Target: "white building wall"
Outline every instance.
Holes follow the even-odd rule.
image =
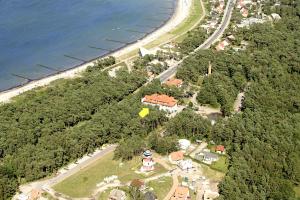
[[[154,106],[158,106],[159,108],[159,110],[163,110],[171,113],[176,112],[178,109],[178,105],[176,104],[175,106],[171,107],[161,105],[155,104],[144,102],[144,98],[140,101],[144,104]]]

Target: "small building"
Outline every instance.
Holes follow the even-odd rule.
[[[223,145],[220,145],[216,146],[215,150],[216,152],[221,154],[225,154],[225,147]]]
[[[135,179],[131,181],[130,186],[133,187],[138,188],[140,190],[144,190],[146,188],[145,184],[142,180],[138,179]]]
[[[43,192],[42,190],[37,189],[33,189],[32,191],[31,189],[29,200],[36,200],[40,198]]]
[[[226,47],[229,46],[229,42],[227,40],[223,40],[223,41],[219,43],[216,47],[217,52],[218,51],[222,51],[225,50]]]
[[[141,47],[139,49],[139,54],[141,57],[145,57],[147,55],[151,55],[152,54],[148,49]]]
[[[175,164],[179,161],[183,160],[184,158],[184,153],[181,151],[176,151],[178,152],[173,152],[169,155],[169,159],[171,163]]]
[[[175,86],[179,88],[182,87],[183,81],[180,79],[170,79],[168,80],[164,83],[164,84],[168,86]]]
[[[272,13],[271,16],[274,21],[277,21],[281,19],[280,15],[276,13]]]
[[[124,200],[126,199],[126,195],[124,191],[116,189],[114,189],[110,192],[109,197],[108,199],[111,200]]]
[[[247,9],[243,7],[240,11],[240,12],[242,15],[242,16],[246,18],[247,16],[248,18],[249,13],[248,9]]]
[[[142,98],[141,102],[148,105],[154,106],[158,106],[160,110],[163,110],[172,113],[177,111],[178,109],[177,100],[173,97],[172,97],[165,95],[155,94],[151,94],[153,95],[147,95],[143,98]]]
[[[157,197],[153,192],[149,191],[145,193],[144,196],[144,200],[157,200],[158,198]]]
[[[204,151],[196,155],[196,159],[200,160],[208,164],[212,164],[210,163],[217,161],[219,158],[219,156],[213,153]]]
[[[189,140],[185,139],[179,139],[178,141],[180,149],[185,150],[186,150],[190,147],[191,143]]]
[[[152,157],[152,155],[151,151],[148,150],[143,153],[142,164],[141,170],[142,172],[146,172],[153,171],[154,169],[155,162],[154,161]]]
[[[29,200],[29,196],[23,193],[19,195],[18,195],[17,199],[20,200]]]
[[[171,198],[171,200],[188,200],[190,198],[189,189],[187,187],[179,186],[175,189],[174,195]]]
[[[203,200],[211,200],[216,199],[219,195],[219,193],[218,192],[214,192],[210,190],[205,190],[203,196]]]
[[[182,170],[186,170],[187,171],[193,168],[193,164],[191,159],[186,159],[188,160],[182,160],[178,162],[178,167]]]

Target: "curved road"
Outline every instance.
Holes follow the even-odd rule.
[[[235,0],[228,0],[224,13],[222,20],[219,26],[215,31],[207,40],[192,52],[174,65],[175,66],[172,66],[165,71],[161,73],[158,77],[162,83],[166,81],[172,76],[176,74],[177,69],[183,61],[191,55],[192,55],[199,50],[203,49],[207,49],[222,36],[224,32],[228,26],[229,25],[233,9],[235,4]]]

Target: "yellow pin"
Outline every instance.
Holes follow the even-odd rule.
[[[149,108],[143,108],[139,113],[139,115],[142,119],[143,118],[149,114]]]

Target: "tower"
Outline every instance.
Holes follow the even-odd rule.
[[[209,76],[212,72],[212,66],[210,60],[209,63],[208,70],[208,74]]]
[[[142,164],[141,171],[144,172],[153,171],[154,169],[154,165],[155,163],[152,157],[152,152],[151,154],[150,150],[148,150],[143,153]]]

